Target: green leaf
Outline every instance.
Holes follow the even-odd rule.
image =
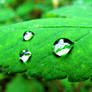
[[[37,77],[41,77],[44,79],[61,79],[66,77],[67,76],[70,81],[82,81],[84,80],[92,77],[92,64],[91,60],[92,52],[92,44],[91,46],[92,40],[92,21],[91,19],[83,18],[65,18],[67,19],[59,18],[52,18],[50,19],[46,19],[36,20],[20,23],[8,26],[6,26],[0,27],[0,53],[1,51],[0,58],[0,64],[3,68],[3,71],[11,73],[18,72],[22,72],[26,71],[26,74],[32,76]],[[70,53],[66,56],[58,58],[53,53],[53,43],[60,38],[66,38],[74,42],[74,47]],[[20,51],[24,49],[28,49],[27,50],[31,51],[32,55],[31,59],[27,64],[20,62],[19,55]],[[34,38],[29,41],[23,41],[23,35],[25,31],[32,31],[34,34]]]
[[[34,8],[34,6],[35,8],[34,3],[30,2],[27,2],[21,5],[17,8],[16,13],[20,16],[26,15],[31,12]]]
[[[5,0],[5,3],[10,4],[15,3],[16,0]]]
[[[73,84],[72,83],[67,80],[69,79],[64,79],[59,81],[61,82],[61,83],[63,87],[64,91],[65,92],[73,92],[73,86],[72,88]]]
[[[52,9],[53,9],[51,5],[47,6],[43,4],[38,4],[34,6],[36,7],[35,8],[40,10],[44,13],[51,10]]]
[[[0,13],[1,11],[0,16],[0,22],[4,22],[9,21],[9,20],[14,18],[15,14],[14,11],[13,11],[10,9],[0,9]]]
[[[28,80],[22,76],[19,75],[17,76],[9,83],[8,84],[6,88],[6,91],[5,92],[44,92],[43,86],[35,79]],[[16,88],[16,89],[15,88]],[[15,90],[14,90],[15,89]]]
[[[67,6],[56,9],[53,10],[48,12],[47,13],[43,15],[43,17],[48,18],[54,17],[63,18],[75,18],[80,17],[84,18],[82,17],[87,18],[91,18],[92,16],[92,14],[91,9],[92,11],[91,2],[90,4],[86,4],[80,5],[82,4],[78,5],[75,5]]]

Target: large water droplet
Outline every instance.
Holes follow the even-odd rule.
[[[73,47],[73,42],[68,39],[64,38],[59,38],[61,39],[56,40],[54,44],[54,54],[59,57],[61,56],[65,56],[66,55],[70,52]]]
[[[22,50],[20,54],[20,61],[24,63],[28,62],[31,58],[32,54],[31,52],[26,50]]]
[[[33,38],[34,34],[34,33],[30,31],[26,31],[23,36],[24,37],[23,40],[26,41],[27,41]]]

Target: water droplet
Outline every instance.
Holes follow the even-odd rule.
[[[22,50],[20,54],[20,61],[24,63],[28,62],[31,58],[32,54],[31,52],[26,50]]]
[[[23,40],[26,41],[27,41],[33,38],[34,34],[34,33],[30,31],[26,31],[23,36],[24,37]]]
[[[61,56],[65,56],[66,55],[70,52],[73,47],[73,42],[68,39],[64,38],[59,38],[61,39],[56,40],[54,44],[54,54],[59,57]]]

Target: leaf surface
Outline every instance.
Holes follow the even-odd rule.
[[[91,19],[77,18],[65,18],[67,19],[59,18],[53,18],[49,19],[43,19],[30,21],[16,24],[8,26],[4,26],[0,27],[0,53],[1,51],[0,58],[0,63],[2,72],[14,73],[17,72],[26,72],[26,74],[32,76],[37,77],[41,77],[44,79],[61,79],[66,77],[67,76],[70,81],[81,81],[92,77],[92,64],[91,60],[92,54],[92,44],[91,46],[92,40],[92,24],[91,26],[92,21]],[[53,53],[53,43],[60,38],[66,38],[74,42],[74,47],[70,53],[67,56],[58,58]],[[31,60],[27,63],[21,63],[19,58],[19,54],[21,50],[26,49],[30,51],[31,51],[32,55]],[[32,31],[34,34],[34,38],[29,41],[23,41],[23,35],[25,31]]]
[[[91,18],[92,14],[91,9],[92,11],[92,8],[91,3],[86,3],[88,4],[77,4],[63,7],[56,9],[55,9],[44,14],[43,17],[48,18],[56,17],[59,18],[74,18],[80,17],[84,18],[82,17],[87,18]]]

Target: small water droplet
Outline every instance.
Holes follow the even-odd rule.
[[[73,42],[68,39],[64,38],[59,38],[61,39],[56,40],[54,44],[54,54],[59,57],[61,56],[65,56],[66,55],[70,52],[73,47]]]
[[[34,34],[34,33],[30,31],[26,31],[23,36],[24,37],[23,40],[26,41],[27,41],[33,38]]]
[[[22,50],[20,54],[20,61],[24,63],[28,62],[31,58],[32,54],[31,52],[26,50]]]

